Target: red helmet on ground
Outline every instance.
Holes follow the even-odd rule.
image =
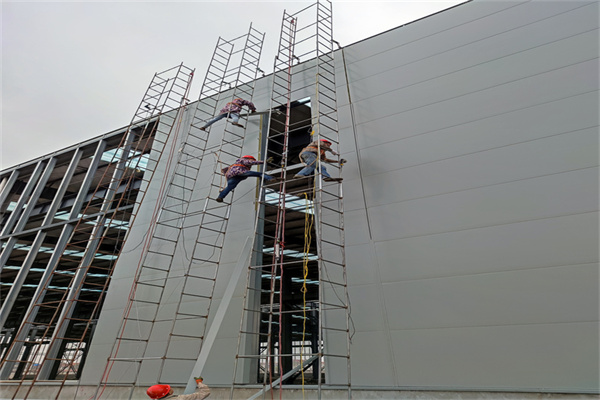
[[[330,146],[333,145],[331,144],[333,143],[328,140],[324,139],[320,139],[320,141],[325,143],[326,144]]]
[[[171,391],[171,389],[170,385],[162,384],[158,384],[152,386],[147,389],[147,395],[152,399],[160,399],[168,395]]]
[[[241,158],[246,158],[254,160],[256,160],[255,157],[254,157],[250,155],[246,155]]]

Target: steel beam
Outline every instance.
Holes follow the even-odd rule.
[[[188,381],[184,394],[189,394],[194,392],[196,385],[194,377],[201,375],[215,340],[218,332],[225,317],[226,312],[233,297],[235,290],[244,268],[248,264],[252,250],[253,242],[252,238],[248,237],[243,247],[239,258],[233,270],[222,298],[206,336],[203,341],[201,350]]]

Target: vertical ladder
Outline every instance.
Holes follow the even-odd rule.
[[[267,391],[300,380],[304,389],[306,369],[313,368],[313,383],[310,387],[320,399],[322,388],[328,386],[345,389],[351,399],[350,340],[350,310],[347,289],[342,184],[323,181],[320,171],[311,179],[297,179],[292,176],[304,166],[292,163],[289,144],[290,132],[294,130],[291,120],[291,102],[311,95],[312,120],[306,123],[313,126],[312,140],[327,139],[339,148],[331,1],[318,2],[294,14],[284,12],[279,47],[274,69],[269,130],[264,152],[279,164],[267,172],[272,175],[279,173],[281,181],[276,191],[268,191],[260,197],[261,209],[257,216],[254,254],[249,268],[230,398],[236,398],[236,390],[244,388],[246,384],[262,381],[263,389],[252,398],[264,396]],[[299,275],[303,281],[300,291],[304,293],[301,306],[290,304],[295,295],[290,290]],[[304,229],[304,246],[292,242],[297,229]],[[304,83],[294,85],[292,81],[296,69],[303,75]],[[332,176],[341,174],[341,165],[326,165]],[[307,297],[307,285],[318,283],[318,293]],[[294,320],[302,321],[302,326],[300,335],[294,333]],[[289,220],[294,213],[304,213],[304,221]],[[308,61],[302,65],[293,65],[298,61]]]
[[[351,374],[350,351],[351,340],[350,327],[350,306],[347,285],[344,224],[343,187],[341,183],[325,184],[320,173],[315,180],[315,189],[316,195],[313,199],[317,241],[319,277],[319,299],[318,303],[319,321],[319,338],[318,352],[325,365],[325,379],[327,384],[346,388],[348,399],[352,398],[351,387]],[[332,12],[332,3],[328,1],[318,1],[317,5],[316,76],[315,105],[314,139],[328,139],[341,152],[338,123]],[[318,397],[320,400],[324,377],[319,373],[318,390]],[[342,163],[337,166],[327,165],[330,171],[337,168],[341,175]]]
[[[75,370],[79,376],[83,364],[78,361],[89,347],[93,330],[113,271],[120,253],[121,239],[126,240],[137,213],[169,137],[178,134],[182,115],[193,76],[193,70],[181,65],[155,74],[119,144],[109,152],[100,147],[95,156],[97,162],[107,157],[104,173],[93,192],[88,194],[89,199],[76,199],[69,218],[77,220],[75,224],[66,226],[71,240],[56,251],[39,285],[24,320],[1,365],[0,378],[8,379],[15,373],[14,366],[22,375],[13,398],[26,399],[37,381],[51,380],[60,383],[55,398],[58,398],[66,380],[70,377],[69,370]],[[18,359],[25,344],[36,347],[27,359]],[[81,289],[93,289],[101,293],[94,298],[84,296]],[[52,379],[60,368],[67,370],[62,379]],[[26,380],[29,384],[25,393],[18,392]],[[138,193],[135,198],[129,198],[136,189]],[[108,236],[113,234],[117,233],[117,239]],[[80,207],[81,202],[86,202],[84,208]],[[39,320],[44,314],[46,319]]]
[[[226,120],[223,138],[218,144],[211,146],[207,132],[200,129],[206,119],[216,113],[224,85],[233,85],[233,98],[240,97],[252,100],[264,35],[251,26],[247,34],[227,41],[220,38],[204,82],[188,135],[182,146],[173,172],[164,174],[171,178],[164,195],[159,196],[160,209],[152,221],[118,335],[96,394],[99,399],[107,384],[112,370],[114,378],[109,381],[131,386],[130,399],[137,384],[186,383],[188,377],[179,373],[175,378],[167,372],[191,370],[201,350],[208,320],[229,217],[231,202],[217,203],[215,199],[221,188],[220,162],[213,162],[212,156],[235,159],[240,157],[245,136],[245,129],[241,132]],[[205,169],[212,166],[213,170],[208,188],[199,188],[196,184],[201,166]],[[204,189],[202,197],[195,191]]]

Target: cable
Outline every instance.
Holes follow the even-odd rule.
[[[303,400],[305,397],[305,381],[303,361],[303,352],[305,340],[306,328],[306,300],[307,286],[306,286],[308,274],[308,266],[310,246],[312,239],[312,230],[314,222],[314,201],[312,207],[312,212],[309,217],[310,206],[309,205],[308,194],[304,193],[306,202],[305,213],[304,249],[303,260],[303,285],[301,291],[303,295],[303,320],[302,343],[300,347],[301,376],[302,378],[302,392]],[[313,184],[313,198],[314,200],[315,187]]]

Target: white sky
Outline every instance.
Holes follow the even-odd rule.
[[[154,73],[166,70],[181,63],[197,70],[189,99],[196,100],[218,37],[230,39],[246,34],[250,24],[259,31],[266,33],[260,65],[267,75],[272,72],[283,12],[294,13],[316,1],[189,1],[185,2],[117,1],[71,1],[53,2],[43,1],[29,2],[0,0],[2,23],[2,87],[0,147],[0,169],[5,169],[127,125],[130,121]],[[341,1],[333,0],[334,39],[345,46],[460,3],[466,0],[406,1]]]

